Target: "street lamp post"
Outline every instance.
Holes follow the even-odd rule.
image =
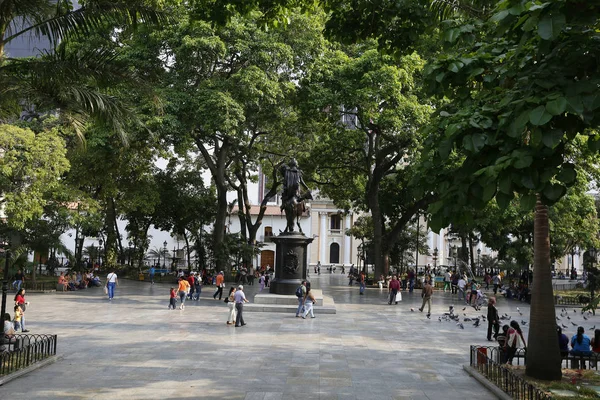
[[[128,265],[131,266],[132,266],[132,262],[131,264],[132,258],[131,256],[133,248],[133,243],[134,242],[130,241],[128,243]]]
[[[163,255],[164,259],[163,264],[163,269],[167,268],[166,267],[166,263],[167,245],[168,245],[167,241],[164,241],[163,246]]]
[[[434,250],[433,254],[434,270],[435,270],[437,266],[438,253],[438,249],[437,246]]]
[[[6,312],[7,296],[8,292],[9,274],[9,266],[10,252],[8,248],[8,244],[4,242],[5,252],[5,258],[4,273],[2,285],[2,294],[1,311],[0,316],[3,324],[4,321],[4,315]]]
[[[178,269],[176,268],[175,267],[176,253],[176,249],[174,245],[173,250],[172,265],[172,269],[174,268],[176,270]]]
[[[102,259],[103,243],[103,239],[99,239],[99,248],[98,263],[101,267],[102,263]]]
[[[457,266],[457,262],[458,250],[456,245],[455,244],[452,248],[454,257],[454,262],[455,270]]]
[[[480,272],[481,270],[481,265],[480,261],[481,249],[478,249],[477,252],[478,259],[477,260],[477,268],[478,268]]]

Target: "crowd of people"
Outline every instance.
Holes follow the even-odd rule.
[[[90,270],[84,273],[78,272],[73,272],[70,274],[65,275],[65,273],[61,272],[57,280],[57,291],[73,291],[78,290],[85,289],[89,287],[99,287],[103,285],[98,275],[94,274],[94,270]]]

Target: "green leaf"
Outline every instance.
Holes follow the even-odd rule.
[[[549,101],[546,105],[546,111],[552,115],[556,116],[564,113],[566,109],[567,103],[567,99],[563,97],[560,97],[556,99],[551,101]]]
[[[568,185],[574,182],[576,178],[577,174],[573,166],[569,164],[568,164],[562,168],[560,172],[557,176],[556,179],[565,184]]]
[[[452,28],[445,31],[444,35],[444,39],[449,43],[453,43],[457,40],[460,35],[460,29],[456,28]]]
[[[448,67],[448,70],[455,73],[458,73],[459,71],[464,65],[462,62],[458,61],[454,61],[450,63]]]
[[[527,20],[523,25],[523,29],[526,33],[527,32],[534,30],[537,27],[538,23],[539,20],[537,16],[530,16]]]
[[[521,150],[515,150],[512,154],[512,156],[514,160],[513,166],[517,169],[521,169],[529,167],[532,164],[533,160],[533,156],[525,151]]]
[[[535,209],[536,204],[537,200],[537,196],[534,194],[529,194],[521,197],[520,202],[520,209],[523,211],[531,211]]]
[[[566,17],[562,14],[546,14],[540,21],[538,25],[538,33],[541,38],[545,40],[552,40],[557,38],[566,24]]]
[[[483,190],[482,199],[483,202],[487,202],[491,200],[494,196],[496,193],[496,183],[495,181],[486,185]]]
[[[555,148],[561,141],[563,136],[563,132],[561,130],[557,129],[553,129],[553,130],[546,131],[544,132],[542,137],[542,141],[544,145],[550,148]]]
[[[600,151],[600,137],[596,136],[595,137],[589,136],[588,139],[588,148],[592,151],[596,152]]]
[[[491,17],[491,21],[498,22],[502,20],[508,16],[509,15],[509,11],[507,10],[503,10],[495,14]]]
[[[543,194],[547,199],[553,202],[557,201],[558,200],[563,196],[566,191],[565,187],[559,184],[549,184],[544,187]]]
[[[501,210],[503,210],[507,208],[510,204],[511,200],[515,197],[513,193],[507,194],[500,192],[496,194],[496,199],[497,203]]]
[[[448,158],[453,147],[453,141],[449,139],[445,139],[447,140],[442,140],[439,146],[439,149],[440,157],[444,160]]]
[[[473,69],[469,75],[469,78],[473,78],[473,77],[481,75],[485,70],[485,69],[480,67],[478,68]]]
[[[530,119],[530,111],[525,111],[520,114],[518,118],[511,123],[507,132],[507,135],[514,138],[518,137],[522,134],[527,123]]]
[[[533,125],[540,126],[545,124],[551,120],[552,116],[551,114],[547,112],[545,106],[540,105],[529,113],[529,120]]]
[[[451,114],[446,111],[442,111],[439,113],[440,117],[449,117]]]
[[[443,80],[446,74],[445,72],[442,72],[436,75],[436,81],[439,83],[441,83]]]
[[[499,186],[498,184],[499,191],[507,195],[512,193],[513,192],[512,185],[512,180],[509,174],[508,174],[501,176],[499,180]]]
[[[567,97],[567,102],[570,110],[575,113],[578,114],[583,114],[584,110],[583,102],[581,96],[574,96],[570,97]]]
[[[583,103],[585,107],[586,110],[593,111],[600,107],[600,95],[596,94],[591,94],[593,95],[584,96],[583,99]]]

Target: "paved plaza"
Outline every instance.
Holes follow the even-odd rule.
[[[464,372],[461,366],[469,361],[469,344],[487,345],[485,324],[478,328],[465,321],[463,330],[453,322],[438,321],[438,317],[453,303],[462,316],[462,309],[449,293],[434,292],[432,319],[419,312],[420,294],[403,292],[403,302],[396,306],[387,305],[387,290],[369,289],[360,297],[358,286],[349,287],[343,275],[326,273],[311,279],[313,286],[334,298],[337,310],[335,315],[316,314],[316,318],[303,320],[291,314],[251,312],[245,313],[247,326],[239,328],[226,325],[228,309],[224,302],[212,300],[213,287],[205,287],[200,302],[188,302],[185,310],[167,311],[169,285],[121,280],[114,302],[108,301],[101,288],[65,293],[28,295],[27,326],[31,333],[53,333],[59,336],[58,353],[64,356],[61,360],[8,383],[0,388],[0,398],[41,399],[165,399],[197,398],[210,399],[436,399],[495,398],[492,394]],[[500,298],[498,307],[500,314],[507,313],[515,318],[528,320],[529,305]],[[258,286],[246,286],[246,293],[251,301]],[[470,317],[487,313],[468,308],[464,312]],[[570,337],[574,332],[574,328],[566,332]],[[525,316],[518,315],[517,306]]]

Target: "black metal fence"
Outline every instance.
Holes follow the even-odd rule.
[[[549,400],[553,397],[532,385],[517,375],[509,368],[505,365],[499,362],[502,355],[501,350],[497,347],[476,346],[472,345],[470,348],[470,366],[475,369],[495,385],[516,400]],[[521,357],[513,359],[513,363],[521,359]],[[521,352],[521,356],[525,355]]]
[[[4,376],[12,373],[36,363],[56,354],[57,344],[57,335],[46,335],[36,334],[32,335],[22,334],[16,334],[2,338],[0,341],[0,376]]]
[[[37,282],[33,283],[32,281],[27,281],[23,284],[23,288],[27,290],[28,291],[51,291],[56,290],[57,286],[57,285],[56,281],[51,282],[47,281]]]

